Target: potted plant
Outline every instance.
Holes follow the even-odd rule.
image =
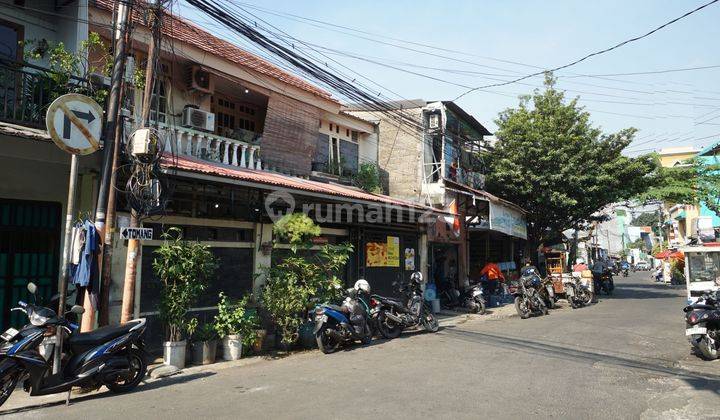
[[[160,318],[166,325],[167,341],[163,344],[164,350],[164,364],[184,369],[185,363],[186,342],[185,338],[188,330],[192,325],[187,312],[198,296],[207,287],[207,280],[214,272],[217,266],[215,258],[207,246],[195,242],[183,241],[181,237],[181,230],[177,228],[171,228],[163,235],[164,243],[155,251],[156,257],[153,262],[153,270],[160,279],[162,285],[159,310]]]
[[[191,327],[188,332],[191,338],[192,362],[195,365],[204,365],[214,363],[216,358],[217,340],[218,337],[215,325],[211,323],[205,323],[197,329],[197,318],[193,318]]]
[[[220,300],[218,304],[218,313],[215,317],[215,327],[217,334],[222,338],[223,360],[238,360],[242,355],[242,346],[252,346],[257,339],[257,334],[256,330],[258,322],[257,316],[253,313],[247,310],[247,306],[250,296],[245,296],[240,301],[233,302],[221,291],[219,295]]]

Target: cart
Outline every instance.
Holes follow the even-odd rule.
[[[553,249],[549,249],[544,252],[545,256],[546,272],[548,277],[552,279],[555,296],[559,299],[567,299],[564,285],[567,283],[575,283],[577,277],[582,283],[594,292],[594,286],[591,273],[587,270],[580,275],[572,273],[567,268],[566,262],[568,255],[568,251]]]
[[[685,258],[685,275],[687,291],[687,300],[688,304],[693,303],[707,291],[717,290],[720,289],[720,243],[708,243],[701,245],[684,247],[680,249],[684,254]]]

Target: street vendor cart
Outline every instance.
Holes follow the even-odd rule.
[[[556,299],[567,299],[565,287],[567,283],[575,284],[577,279],[592,291],[594,291],[592,277],[589,271],[585,269],[581,272],[577,273],[570,272],[567,268],[566,262],[568,257],[568,252],[564,250],[552,249],[544,249],[547,278],[552,281],[552,283]]]
[[[684,253],[685,259],[685,275],[687,291],[687,300],[688,304],[695,302],[704,292],[720,289],[720,243],[707,243],[702,245],[684,247],[680,249]]]

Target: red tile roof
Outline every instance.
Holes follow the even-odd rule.
[[[244,50],[229,42],[219,38],[202,29],[195,24],[172,14],[166,13],[167,18],[162,27],[163,35],[191,45],[209,53],[245,67],[311,93],[325,99],[338,103],[328,92],[309,83],[302,79],[283,70],[261,58]],[[113,10],[113,0],[95,0],[95,5],[99,8],[109,11]],[[134,11],[133,16],[134,22],[143,24],[144,20],[139,11]]]
[[[367,201],[382,204],[410,208],[421,211],[432,211],[438,213],[446,213],[437,209],[409,201],[393,198],[385,195],[369,193],[352,187],[304,179],[272,172],[262,171],[203,161],[195,158],[184,156],[174,158],[166,153],[161,160],[161,165],[166,168],[172,168],[184,171],[207,174],[271,186],[294,190]]]

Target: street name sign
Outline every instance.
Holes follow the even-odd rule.
[[[66,152],[78,155],[85,155],[95,152],[101,147],[99,141],[101,134],[103,115],[103,110],[97,102],[85,95],[70,93],[61,96],[51,103],[46,113],[46,122],[48,133],[55,144]]]
[[[120,230],[121,239],[126,240],[153,240],[153,228],[142,228],[126,227],[122,227]]]

